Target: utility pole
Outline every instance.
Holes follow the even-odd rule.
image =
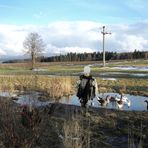
[[[105,45],[105,36],[106,34],[110,34],[112,33],[105,32],[105,26],[103,26],[103,29],[101,33],[103,34],[103,67],[105,67],[105,47],[104,49]]]

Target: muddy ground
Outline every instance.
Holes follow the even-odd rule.
[[[38,109],[38,117],[40,120],[31,121],[34,123],[30,127],[26,127],[22,125],[22,117],[21,115],[22,107],[20,107],[10,100],[6,100],[0,99],[0,147],[5,148],[54,148],[99,148],[111,147],[115,148],[140,147],[148,148],[148,112],[132,111],[123,111],[110,109],[100,108],[90,108],[85,112],[82,111],[81,107],[56,103],[48,106],[49,107]]]

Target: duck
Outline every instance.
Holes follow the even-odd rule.
[[[116,94],[115,98],[116,102],[119,108],[122,108],[124,104],[128,106],[128,109],[131,105],[131,101],[127,98],[129,97],[127,97],[122,93],[121,92],[121,97],[119,99]]]
[[[126,95],[122,93],[121,96],[124,103],[125,104],[128,106],[128,109],[131,105],[131,101],[127,98],[129,97],[125,96]]]
[[[111,102],[112,107],[116,107],[116,101],[119,100],[117,101],[121,100],[117,98],[117,95],[115,96],[108,95],[107,97],[109,100],[109,102]]]
[[[147,103],[147,111],[148,109],[148,100],[143,101]]]
[[[127,100],[126,103],[128,107],[128,109],[131,105],[131,101],[129,100]]]
[[[105,99],[101,98],[103,97],[97,96],[97,100],[101,106],[107,106],[107,105],[110,101],[110,96],[108,94]]]
[[[115,102],[116,100],[116,96],[114,97],[115,96],[110,96],[110,102]]]
[[[116,103],[119,109],[123,108],[124,102],[123,103],[122,98],[119,99],[121,100],[116,100]]]

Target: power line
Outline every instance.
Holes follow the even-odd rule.
[[[103,67],[105,67],[105,47],[104,49],[105,45],[105,35],[108,34],[112,34],[109,32],[105,32],[105,26],[103,26],[103,29],[101,33],[103,34]]]

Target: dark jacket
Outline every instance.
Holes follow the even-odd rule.
[[[89,76],[81,75],[80,78],[80,84],[78,86],[77,97],[80,99],[84,99],[88,101],[90,99],[94,98],[95,96],[95,86],[93,85],[93,81],[95,81],[95,80],[91,75]]]

